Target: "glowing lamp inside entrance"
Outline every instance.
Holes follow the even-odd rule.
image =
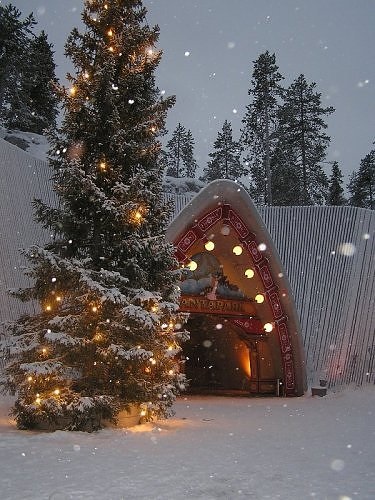
[[[214,250],[215,246],[214,242],[210,241],[207,241],[205,244],[205,248],[207,251],[211,251]]]
[[[254,273],[255,274],[253,269],[249,268],[250,269],[246,269],[244,273],[245,276],[250,279],[254,277]]]
[[[268,333],[272,331],[273,329],[273,325],[270,323],[266,323],[266,325],[265,323],[263,327],[266,333],[267,331]]]
[[[195,271],[196,270],[198,266],[196,262],[192,260],[187,264],[186,268],[187,266],[191,271]]]
[[[264,297],[265,296],[261,294],[257,294],[255,297],[255,301],[259,304],[263,303],[265,299]]]
[[[232,250],[234,254],[238,256],[242,254],[243,250],[243,248],[242,247],[238,245],[238,246],[233,247],[233,250]]]

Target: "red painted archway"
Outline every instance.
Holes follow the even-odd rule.
[[[167,233],[168,238],[175,244],[177,258],[182,265],[188,265],[195,253],[204,251],[205,244],[209,241],[213,243],[215,255],[223,261],[226,272],[248,292],[245,300],[235,300],[215,297],[211,294],[190,297],[182,292],[181,310],[193,313],[208,314],[218,314],[224,317],[243,333],[243,339],[248,339],[249,345],[259,339],[267,341],[271,347],[271,357],[274,364],[278,380],[282,380],[283,392],[286,396],[295,396],[302,395],[306,389],[306,382],[304,358],[298,320],[290,287],[272,241],[247,193],[235,183],[221,180],[213,182],[200,192],[172,223]],[[248,266],[254,276],[254,280],[247,280],[243,275],[243,270]],[[235,244],[241,249],[240,259],[228,250]],[[250,296],[256,293],[264,297],[264,303],[259,304]]]

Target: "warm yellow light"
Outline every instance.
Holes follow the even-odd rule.
[[[146,373],[151,373],[151,368],[150,367],[146,367],[145,370]]]
[[[140,415],[141,416],[146,416],[146,412],[147,414],[146,410],[141,410]]]
[[[108,50],[113,53],[114,51],[114,49],[111,45]]]
[[[104,6],[105,11],[106,10],[108,9],[108,5],[106,3]]]
[[[140,220],[142,218],[142,214],[141,212],[137,210],[134,215],[135,219]]]
[[[76,94],[77,90],[75,86],[72,86],[69,91],[71,96],[74,96]]]
[[[100,334],[99,332],[95,334],[93,338],[94,338],[95,341],[99,341],[102,340],[103,337],[101,333]]]
[[[53,391],[55,395],[59,395],[60,394],[60,390],[58,389],[56,389]]]
[[[214,250],[215,246],[214,242],[210,241],[207,241],[205,244],[205,248],[207,251],[211,251]]]
[[[84,78],[87,79],[89,78],[89,74],[86,70],[85,73],[83,75]]]
[[[234,254],[238,256],[242,254],[243,250],[243,248],[242,247],[238,245],[238,246],[233,247],[233,250],[232,250]]]
[[[60,302],[62,300],[61,296],[57,296],[56,299],[57,302]]]
[[[155,365],[156,364],[156,360],[154,358],[150,358],[150,361],[152,365]]]
[[[249,268],[245,270],[244,275],[248,278],[250,279],[254,277],[255,273],[253,269]]]
[[[157,130],[156,126],[151,126],[150,128],[151,132],[155,133]]]
[[[255,297],[255,301],[259,304],[263,303],[265,299],[263,294],[257,294]]]
[[[157,312],[158,311],[158,307],[155,303],[151,308],[152,313],[153,312]]]
[[[45,354],[47,353],[47,349],[45,348],[42,349],[42,354],[46,355]]]
[[[32,376],[28,376],[27,380],[30,382],[33,380]]]
[[[100,162],[99,166],[100,170],[105,171],[107,167],[106,162],[102,161],[103,162]]]
[[[37,397],[35,401],[36,404],[40,404],[41,402],[41,398],[39,397]]]
[[[97,312],[98,310],[97,306],[93,306],[92,308],[92,312]]]
[[[263,327],[265,331],[269,333],[270,332],[273,330],[273,325],[270,323],[265,323]]]
[[[168,373],[170,376],[174,375],[174,369],[173,371],[172,369],[168,371]]]
[[[113,32],[112,29],[109,29],[107,33],[109,36],[113,36]]]
[[[187,264],[186,268],[187,266],[191,271],[195,271],[196,270],[198,266],[196,262],[192,260]]]
[[[173,346],[171,344],[168,348],[168,351],[172,351],[173,350]]]
[[[52,307],[51,309],[51,305],[47,305],[45,309],[47,310],[45,311],[51,311]]]

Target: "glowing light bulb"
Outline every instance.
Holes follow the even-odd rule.
[[[255,297],[255,301],[259,304],[263,303],[265,299],[263,294],[257,294]]]
[[[140,220],[142,217],[142,215],[140,211],[136,211],[134,217],[136,218],[134,219]]]
[[[72,86],[69,91],[71,96],[75,96],[77,91],[76,87],[74,86]]]
[[[112,53],[114,52],[114,48],[111,46],[107,49]]]
[[[207,251],[211,251],[214,250],[215,246],[214,242],[210,241],[207,241],[205,244],[205,248]]]
[[[170,376],[174,375],[174,369],[173,371],[172,369],[168,371],[168,373]]]
[[[146,412],[147,414],[146,410],[141,410],[140,415],[141,416],[146,416]]]
[[[150,358],[150,360],[149,360],[153,366],[154,365],[156,364],[156,360],[154,358]]]
[[[187,264],[186,268],[187,266],[191,271],[195,271],[196,270],[198,266],[196,262],[192,260]]]
[[[106,163],[107,162],[104,161],[100,162],[99,166],[100,170],[105,171],[107,167]]]
[[[98,310],[97,306],[93,306],[92,308],[92,312],[97,312]]]
[[[269,333],[270,332],[273,330],[273,325],[270,323],[265,323],[263,327],[265,331]]]
[[[40,404],[41,402],[41,398],[38,396],[35,401],[36,404]]]
[[[173,346],[171,345],[169,346],[168,347],[168,351],[172,351],[173,350]]]
[[[51,305],[48,305],[45,307],[46,311],[51,311],[52,308]]]
[[[56,299],[57,302],[60,302],[62,300],[61,296],[57,296]]]
[[[243,251],[243,248],[241,246],[237,245],[238,246],[233,247],[233,253],[237,256],[241,255]]]
[[[255,273],[253,269],[249,268],[245,270],[244,275],[248,278],[250,279],[254,277]]]
[[[28,376],[27,379],[30,383],[33,379],[32,376]]]
[[[112,29],[109,29],[107,33],[109,37],[110,36],[113,36],[113,32]]]
[[[47,348],[43,348],[42,350],[42,354],[44,355],[47,354]]]
[[[158,310],[158,306],[157,305],[153,305],[151,308],[152,313],[153,312],[157,312]]]
[[[60,394],[60,390],[58,389],[56,389],[52,392],[56,395],[59,395]]]

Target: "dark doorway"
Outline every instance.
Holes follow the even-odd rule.
[[[250,391],[250,361],[249,350],[245,343],[239,337],[234,326],[227,320],[219,317],[200,315],[192,315],[187,324],[187,328],[190,332],[190,340],[185,343],[183,349],[185,361],[185,374],[190,382],[189,393],[207,393],[248,395]]]

